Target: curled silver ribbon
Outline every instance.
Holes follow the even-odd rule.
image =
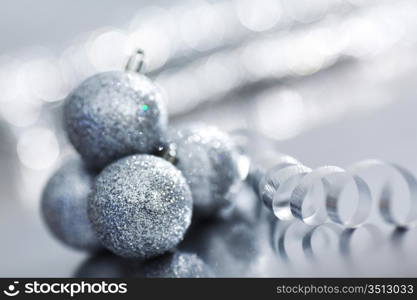
[[[399,228],[408,228],[417,226],[417,179],[410,171],[396,164],[373,159],[359,162],[345,169],[335,166],[324,166],[313,170],[289,156],[283,156],[276,165],[271,168],[260,179],[256,189],[264,205],[271,210],[279,220],[286,221],[296,218],[309,225],[316,226],[331,221],[348,228],[354,228],[366,223],[372,213],[372,203],[375,198],[379,201],[379,210],[384,221]],[[410,208],[406,220],[400,220],[393,214],[393,186],[391,182],[386,183],[382,189],[380,196],[372,195],[370,185],[359,173],[364,170],[379,166],[393,170],[399,174],[406,184],[409,192],[410,202]],[[352,216],[347,219],[343,218],[340,212],[340,200],[342,192],[349,182],[353,182],[356,188],[357,204]],[[304,206],[308,194],[315,183],[321,183],[325,194],[323,199],[315,199],[314,203],[315,207],[313,213],[306,213]]]
[[[291,211],[295,218],[299,219],[306,224],[311,225],[319,225],[325,223],[327,219],[327,215],[320,202],[316,210],[313,214],[306,215],[303,210],[303,204],[305,201],[307,195],[313,184],[320,180],[323,183],[324,178],[335,173],[344,172],[344,170],[340,168],[333,166],[325,166],[317,169],[309,173],[302,177],[299,183],[295,188],[291,195],[290,199],[290,203]],[[325,191],[326,193],[326,185],[324,185]]]
[[[354,172],[357,172],[362,169],[368,169],[372,167],[379,166],[386,168],[390,168],[399,174],[407,185],[409,196],[410,207],[408,211],[408,215],[404,221],[400,220],[394,215],[392,206],[393,202],[393,197],[392,193],[393,185],[389,182],[384,185],[379,199],[379,210],[384,221],[399,228],[411,228],[417,226],[417,179],[412,173],[403,167],[397,164],[374,159],[370,159],[352,165],[350,169]]]
[[[353,228],[365,223],[371,214],[372,204],[372,197],[370,189],[367,183],[359,176],[349,171],[336,173],[332,176],[325,179],[324,184],[326,187],[326,204],[327,214],[331,221],[342,225],[346,227]],[[342,190],[349,180],[353,180],[355,184],[358,199],[356,209],[351,218],[344,221],[339,212],[339,201]]]

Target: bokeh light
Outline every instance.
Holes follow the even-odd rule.
[[[39,127],[34,127],[23,132],[18,141],[17,148],[18,157],[23,165],[29,169],[38,170],[48,169],[54,165],[60,153],[58,142],[54,133],[50,129]]]

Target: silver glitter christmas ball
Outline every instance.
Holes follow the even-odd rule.
[[[146,258],[159,255],[176,246],[182,239],[191,222],[192,208],[192,202],[191,193],[185,179],[177,168],[161,158],[149,155],[132,155],[119,160],[106,167],[96,178],[94,192],[90,198],[88,210],[90,219],[100,239],[106,248],[118,255],[129,258]]]
[[[70,246],[82,250],[94,251],[102,247],[93,230],[87,214],[87,210],[88,196],[92,189],[93,177],[85,168],[82,162],[78,159],[70,159],[57,170],[50,179],[44,189],[41,204],[41,212],[44,220],[50,230],[57,239]]]
[[[175,146],[176,156],[176,165],[183,173],[190,187],[193,197],[194,209],[194,213],[201,217],[207,217],[212,216],[219,212],[222,208],[227,207],[230,203],[232,196],[233,189],[240,180],[240,174],[238,170],[238,153],[232,140],[227,133],[223,132],[215,127],[197,124],[188,127],[169,132],[170,140]]]
[[[128,155],[139,153],[151,153],[157,149],[166,130],[167,124],[167,114],[160,91],[146,76],[131,72],[113,71],[97,74],[87,79],[67,97],[64,109],[64,115],[67,133],[71,142],[89,165],[98,169],[103,167],[115,160]]]
[[[183,252],[177,252],[173,253],[169,253],[165,255],[146,262],[142,267],[142,277],[157,278],[201,278],[214,277],[213,273],[209,266],[203,261],[197,255]]]

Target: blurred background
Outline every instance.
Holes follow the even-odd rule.
[[[344,167],[362,159],[373,158],[398,163],[417,175],[417,58],[417,2],[410,0],[386,1],[366,0],[300,0],[132,1],[4,0],[0,7],[0,277],[71,276],[85,263],[88,255],[67,248],[53,239],[40,219],[39,206],[40,193],[48,177],[59,165],[63,158],[73,152],[62,129],[62,102],[68,93],[85,78],[98,72],[123,68],[130,54],[139,46],[147,55],[146,73],[165,91],[171,123],[204,121],[231,132],[248,130],[262,142],[250,144],[258,156],[271,150],[294,156],[308,166],[335,165]],[[205,235],[197,234],[181,247],[199,255],[221,276],[417,276],[417,230],[395,231],[376,217],[373,224],[354,233],[343,233],[325,226],[314,231],[300,224],[281,224],[273,222],[265,210],[260,217],[254,213],[257,199],[246,187],[238,198],[237,217],[201,228]],[[311,237],[311,247],[301,247],[304,236]],[[408,207],[406,199],[399,206]]]

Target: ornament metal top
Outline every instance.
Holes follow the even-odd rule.
[[[131,154],[144,153],[153,153],[161,143],[167,127],[167,113],[162,94],[149,78],[139,72],[143,71],[144,61],[144,54],[139,49],[129,60],[124,71],[113,71],[96,74],[87,79],[71,92],[65,102],[64,115],[66,130],[71,142],[89,166],[97,169],[101,169],[115,160]]]

